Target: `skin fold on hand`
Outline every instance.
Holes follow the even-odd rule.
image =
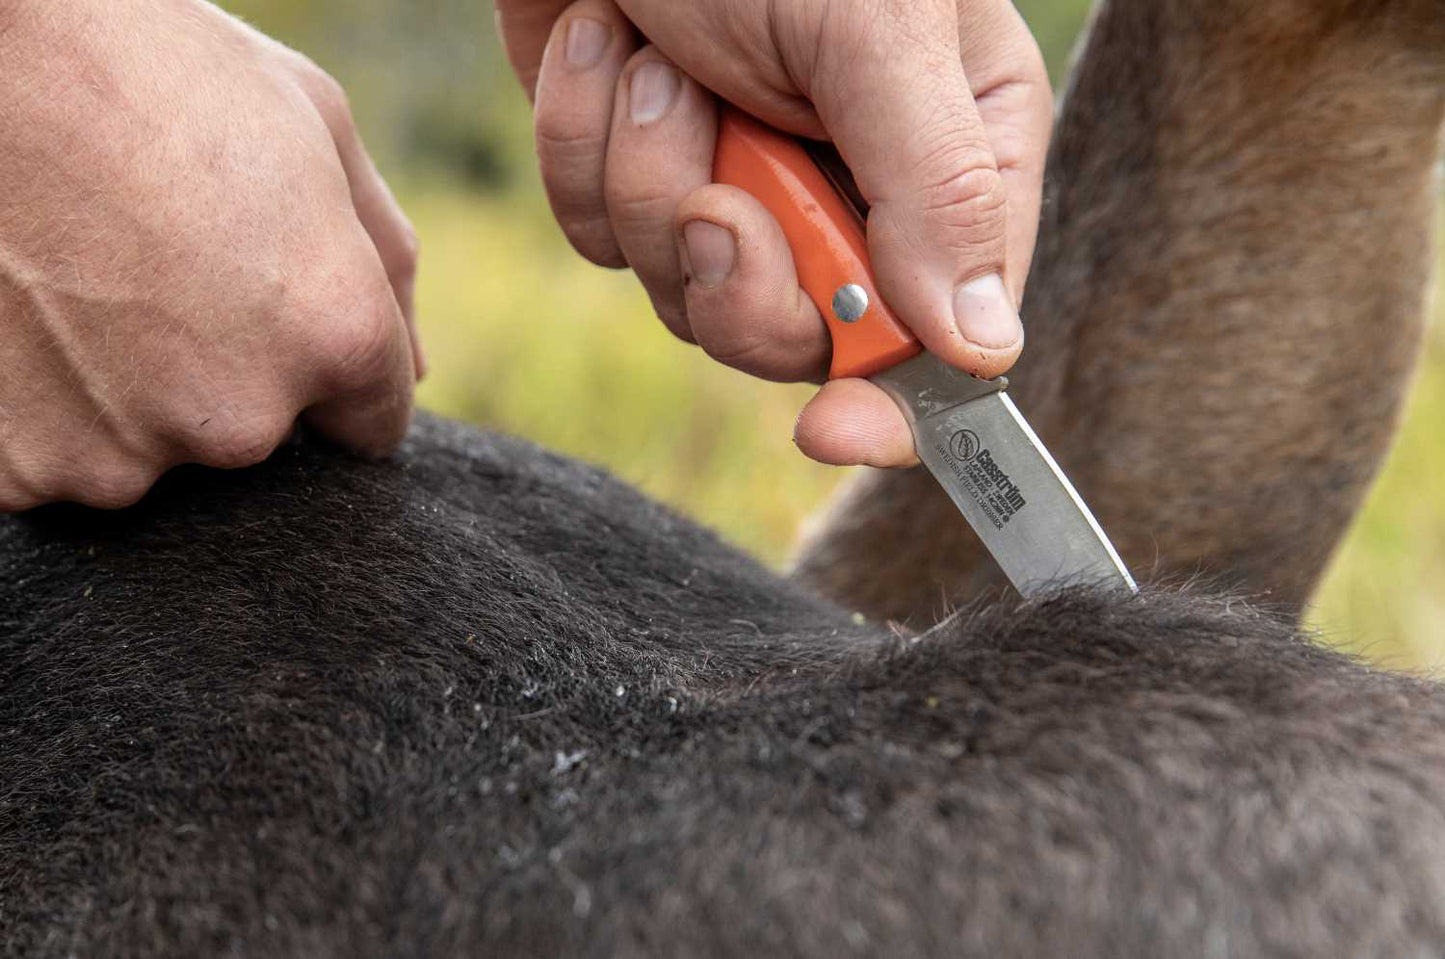
[[[320,68],[201,0],[75,0],[8,4],[0,21],[0,374],[0,510],[20,510],[59,500],[116,508],[138,500],[165,470],[185,462],[240,468],[262,460],[289,435],[299,417],[338,443],[365,455],[384,455],[398,444],[410,420],[414,382],[423,369],[412,310],[416,237],[358,139],[343,92]]]
[[[932,353],[976,375],[997,376],[1012,366],[1024,343],[1017,312],[1034,249],[1053,96],[1037,45],[1009,0],[629,0],[498,0],[499,27],[517,74],[534,101],[537,147],[544,181],[558,222],[580,254],[603,266],[633,268],[667,328],[716,359],[752,375],[779,381],[821,381],[831,348],[819,311],[797,283],[791,252],[775,219],[749,194],[711,182],[719,96],[790,134],[834,141],[871,206],[867,235],[882,294]],[[799,417],[795,437],[803,452],[825,463],[900,466],[916,462],[907,426],[893,402],[865,380],[827,383]]]

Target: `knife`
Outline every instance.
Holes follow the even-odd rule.
[[[800,285],[812,297],[828,326],[834,349],[829,379],[865,377],[884,389],[900,406],[910,426],[918,456],[949,495],[1015,588],[1027,599],[1072,583],[1137,593],[1133,578],[1092,513],[1008,396],[1006,379],[983,380],[950,366],[928,353],[879,296],[867,250],[863,201],[841,161],[817,151],[812,156],[801,142],[769,127],[729,105],[722,113],[714,174],[716,182],[738,187],[754,195],[780,223],[794,256]]]

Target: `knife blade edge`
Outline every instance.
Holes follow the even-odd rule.
[[[1060,585],[1089,583],[1136,592],[1138,588],[1105,532],[1051,454],[1006,393],[1007,380],[980,380],[926,353],[871,378],[897,401],[908,421],[918,454],[1019,592],[1026,597],[1043,593]]]

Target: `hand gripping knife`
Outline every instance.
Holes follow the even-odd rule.
[[[830,379],[865,377],[884,389],[898,404],[909,422],[918,456],[949,495],[1013,585],[1025,598],[1074,583],[1136,593],[1135,583],[1100,525],[1008,396],[1006,379],[982,380],[950,366],[926,352],[908,329],[894,316],[877,291],[867,249],[863,202],[842,164],[812,157],[802,143],[766,126],[732,107],[723,110],[715,167],[715,181],[744,189],[758,199],[780,223],[794,256],[799,280],[826,320],[833,344]]]

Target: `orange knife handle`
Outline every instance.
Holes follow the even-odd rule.
[[[923,352],[921,344],[887,306],[878,292],[868,253],[864,223],[796,140],[768,127],[733,107],[723,108],[714,171],[715,182],[739,187],[757,198],[780,223],[793,255],[800,286],[810,295],[828,325],[834,348],[829,378],[868,377]]]

